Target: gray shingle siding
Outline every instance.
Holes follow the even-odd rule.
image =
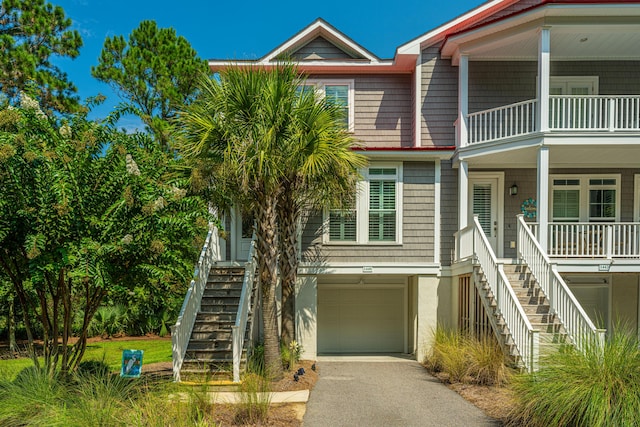
[[[308,60],[333,59],[352,59],[353,57],[322,37],[317,37],[299,49],[291,55],[292,59],[301,61]]]
[[[434,247],[435,164],[431,162],[403,162],[403,207],[402,228],[403,244],[396,245],[322,245],[322,216],[320,212],[311,215],[304,229],[302,238],[303,262],[315,262],[326,263],[341,262],[364,263],[370,262],[397,263],[433,263]]]
[[[441,161],[441,210],[440,214],[441,228],[441,264],[445,266],[451,265],[452,261],[452,256],[455,244],[453,236],[458,229],[458,170],[452,168],[452,161]]]
[[[354,79],[354,93],[354,137],[368,147],[409,147],[413,145],[412,112],[412,97],[411,90],[412,80],[410,75],[373,75],[369,76],[339,75],[313,75],[309,78],[321,80],[339,79]]]
[[[457,85],[458,74],[457,69],[451,66],[451,61],[441,59],[439,53],[439,46],[432,46],[422,51],[421,72],[421,142],[421,146],[451,146],[455,144],[455,132],[454,123],[457,117],[457,98],[458,94]]]

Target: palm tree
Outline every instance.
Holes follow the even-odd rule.
[[[355,194],[356,183],[359,177],[358,168],[366,166],[366,158],[352,150],[356,144],[351,134],[344,128],[343,111],[340,107],[317,97],[313,91],[302,91],[297,100],[295,112],[291,154],[287,163],[287,171],[278,203],[279,257],[279,268],[282,291],[281,306],[282,325],[281,338],[283,344],[287,346],[295,339],[295,287],[299,262],[298,245],[299,230],[302,226],[303,213],[317,210],[327,206],[347,206]]]
[[[180,116],[185,138],[181,146],[185,155],[203,157],[210,161],[207,172],[217,193],[227,193],[235,203],[250,203],[256,223],[256,254],[258,261],[258,274],[261,291],[263,316],[265,364],[275,378],[282,377],[276,307],[277,260],[277,200],[282,189],[281,182],[285,172],[286,148],[291,135],[291,120],[296,91],[297,72],[293,66],[285,65],[272,70],[256,67],[229,67],[217,78],[202,80],[199,97]]]
[[[295,228],[302,208],[318,205],[305,189],[315,188],[318,194],[327,194],[322,188],[330,186],[318,179],[324,175],[356,176],[358,166],[362,164],[361,158],[350,151],[352,139],[337,127],[335,109],[308,93],[298,91],[301,80],[295,65],[284,63],[270,69],[262,67],[228,67],[217,78],[205,79],[201,84],[199,98],[180,115],[184,139],[181,144],[183,154],[196,159],[207,168],[204,172],[217,194],[227,194],[233,202],[250,210],[256,221],[256,251],[262,299],[265,359],[266,365],[274,377],[282,376],[276,304],[276,291],[279,248],[284,248],[285,257],[288,261],[292,252],[297,267]],[[335,159],[354,158],[337,165]],[[281,206],[286,208],[286,213],[278,215]],[[279,245],[278,239],[284,240],[284,245]]]

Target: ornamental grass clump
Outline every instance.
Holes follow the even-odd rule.
[[[520,376],[513,383],[517,403],[510,417],[510,425],[535,426],[637,426],[640,412],[640,352],[638,338],[634,335],[621,332],[616,332],[611,335],[602,348],[593,341],[587,344],[583,353],[569,346],[555,354],[551,354],[541,362],[541,369],[537,372]]]
[[[425,360],[425,366],[431,371],[437,373],[447,373],[449,383],[458,382],[500,386],[507,383],[511,375],[511,370],[505,363],[505,357],[497,342],[491,337],[485,337],[477,338],[457,330],[438,327],[434,333],[433,345]]]

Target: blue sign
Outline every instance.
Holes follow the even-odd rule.
[[[120,375],[121,377],[136,378],[140,377],[143,360],[143,350],[123,350],[122,359],[122,366]]]

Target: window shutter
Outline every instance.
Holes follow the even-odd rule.
[[[396,241],[396,185],[395,181],[371,181],[369,188],[370,192],[369,215],[369,241]]]
[[[356,210],[333,210],[330,212],[329,225],[329,239],[332,241],[356,241]]]
[[[484,232],[488,236],[492,236],[492,210],[491,201],[492,197],[491,192],[491,184],[474,184],[473,191],[473,214],[478,216],[478,220]]]

